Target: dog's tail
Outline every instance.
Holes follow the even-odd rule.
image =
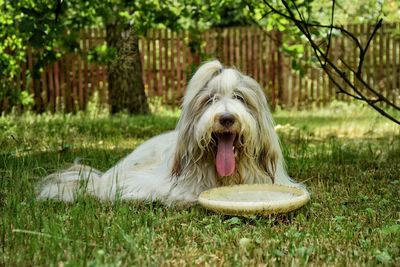
[[[94,195],[95,193],[95,186],[99,180],[102,175],[102,172],[88,166],[79,164],[75,164],[67,169],[62,171],[51,174],[43,179],[43,181],[37,186],[36,190],[37,194],[37,198],[42,200],[49,199],[64,201],[68,202],[75,200],[76,196],[80,193],[86,193]]]

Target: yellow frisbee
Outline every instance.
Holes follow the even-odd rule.
[[[201,205],[208,209],[221,214],[241,216],[261,215],[265,215],[285,213],[295,210],[306,204],[310,199],[309,193],[305,190],[300,188],[275,184],[253,184],[249,185],[239,185],[219,187],[208,190],[201,193],[198,200]]]

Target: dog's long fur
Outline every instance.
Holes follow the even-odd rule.
[[[178,202],[195,202],[202,191],[218,186],[234,184],[274,183],[303,187],[289,178],[285,170],[284,161],[278,137],[274,130],[274,123],[264,93],[256,81],[232,68],[225,69],[218,60],[204,63],[196,72],[189,83],[182,106],[183,110],[175,131],[157,136],[145,142],[116,165],[104,173],[84,165],[75,165],[66,170],[52,174],[45,178],[39,186],[38,195],[39,199],[54,199],[72,202],[83,183],[85,192],[104,200],[126,199],[157,200],[167,204]],[[233,172],[220,175],[216,167],[217,148],[220,136],[225,134],[234,138],[233,146],[235,163]],[[229,120],[222,120],[224,115]]]

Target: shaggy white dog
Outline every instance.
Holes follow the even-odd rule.
[[[145,142],[115,166],[104,173],[83,165],[74,165],[69,169],[47,176],[39,187],[38,194],[39,199],[54,199],[72,202],[78,191],[82,190],[103,200],[127,199],[156,200],[169,204],[176,202],[195,202],[202,191],[223,185],[265,183],[274,183],[303,187],[290,179],[285,171],[284,162],[278,137],[274,130],[274,123],[264,93],[256,81],[234,69],[223,67],[219,61],[211,61],[201,66],[194,75],[189,83],[183,103],[183,111],[175,131],[157,136]]]

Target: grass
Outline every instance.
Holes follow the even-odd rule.
[[[78,199],[74,204],[35,201],[34,187],[41,177],[50,173],[81,157],[84,162],[104,171],[146,139],[165,131],[174,129],[179,113],[164,111],[150,116],[130,116],[123,114],[112,116],[94,111],[71,115],[32,115],[0,117],[0,266],[68,266],[217,265],[236,266],[271,265],[351,266],[400,265],[400,128],[364,107],[336,103],[327,109],[307,111],[277,111],[274,115],[282,141],[290,175],[297,180],[304,181],[312,194],[312,199],[306,206],[291,214],[277,216],[244,218],[216,215],[197,205],[189,208],[167,208],[158,203],[119,202],[103,203],[89,197]]]

